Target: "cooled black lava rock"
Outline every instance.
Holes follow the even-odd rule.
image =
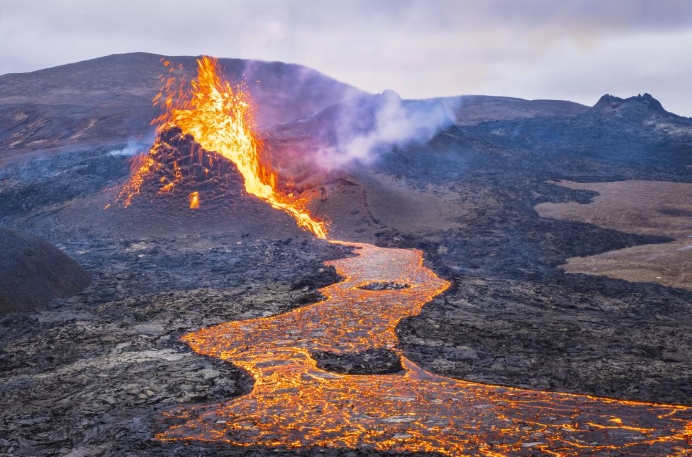
[[[399,290],[403,289],[410,288],[409,284],[393,282],[373,282],[368,284],[358,287],[359,289],[366,290],[376,291],[393,290]]]
[[[25,311],[45,306],[50,301],[55,298],[64,298],[79,292],[92,282],[90,274],[75,261],[50,243],[30,234],[0,229],[0,314]]]
[[[336,373],[351,374],[382,374],[393,373],[403,370],[399,356],[396,352],[385,349],[369,349],[362,352],[338,354],[325,351],[316,351],[311,354],[312,358],[316,360],[318,368]]]
[[[332,266],[320,266],[315,273],[313,272],[302,277],[291,285],[291,290],[310,289],[317,289],[325,287],[341,280],[342,278],[337,274],[336,269]]]

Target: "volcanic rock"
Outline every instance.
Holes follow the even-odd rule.
[[[291,285],[291,290],[310,289],[318,289],[329,285],[339,281],[342,278],[336,273],[336,269],[332,266],[320,268],[317,272],[306,276]]]
[[[316,351],[311,354],[312,358],[316,360],[318,368],[336,373],[351,374],[381,374],[394,373],[403,369],[399,355],[393,351],[385,349],[369,349],[361,352],[338,354],[325,351]]]
[[[66,299],[55,299],[43,312],[0,315],[0,401],[3,406],[0,416],[0,456],[76,455],[207,456],[239,455],[226,447],[197,453],[184,443],[158,443],[152,437],[169,423],[165,411],[172,407],[197,402],[219,401],[250,392],[254,381],[249,374],[230,363],[197,355],[178,339],[187,331],[232,320],[258,318],[286,312],[301,305],[312,292],[291,291],[290,285],[318,272],[324,261],[341,256],[343,247],[316,241],[284,244],[283,240],[242,240],[226,235],[197,234],[188,236],[117,239],[76,239],[59,245],[95,274],[93,283],[82,293]],[[255,455],[276,455],[269,451]]]
[[[0,314],[11,312],[20,312],[42,307],[55,298],[64,298],[79,292],[92,282],[90,274],[75,261],[50,243],[30,234],[0,229]]]
[[[359,287],[357,288],[364,290],[378,291],[389,290],[398,290],[405,289],[411,286],[408,284],[393,282],[374,282]]]
[[[632,107],[638,104],[639,105],[659,114],[670,114],[663,107],[661,103],[648,93],[646,93],[624,99],[608,94],[603,95],[592,109],[595,111],[601,111],[609,109],[614,110],[623,107],[623,105]]]

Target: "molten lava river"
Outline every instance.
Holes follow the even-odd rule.
[[[591,455],[691,455],[692,408],[642,403],[587,396],[525,390],[460,381],[432,374],[403,357],[404,371],[387,375],[342,375],[320,370],[311,356],[312,351],[358,352],[374,348],[397,349],[396,325],[402,318],[419,313],[423,305],[449,285],[422,264],[421,251],[383,248],[365,244],[345,243],[357,247],[358,256],[330,262],[346,280],[320,290],[328,298],[322,302],[272,317],[226,323],[187,334],[182,338],[198,353],[232,362],[250,372],[256,381],[252,393],[218,405],[197,407],[176,412],[188,421],[157,436],[162,440],[224,441],[234,445],[279,448],[329,447],[394,451],[428,451],[450,456],[471,455],[496,456],[543,454],[556,456]],[[409,284],[408,288],[393,290],[367,290],[359,287],[384,281]]]

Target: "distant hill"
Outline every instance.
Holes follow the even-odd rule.
[[[646,93],[624,99],[608,94],[602,96],[596,104],[587,112],[591,115],[598,116],[609,116],[618,118],[624,121],[641,123],[646,122],[667,120],[676,123],[692,125],[692,119],[679,116],[665,110],[661,103],[650,94]]]
[[[160,61],[162,56],[144,53],[130,53],[103,57],[28,73],[0,75],[0,158],[33,150],[81,144],[123,144],[130,138],[136,138],[150,131],[149,123],[158,113],[151,102],[161,85],[158,77],[166,70]],[[245,81],[258,106],[257,119],[261,128],[308,116],[326,107],[351,97],[364,94],[360,90],[332,79],[314,70],[302,66],[275,62],[235,59],[219,59],[230,81],[237,82]],[[196,66],[194,57],[164,57],[175,64],[182,63],[186,71],[192,74]]]
[[[433,137],[434,132],[443,130],[453,125],[461,127],[471,127],[488,122],[505,121],[518,121],[538,118],[575,116],[589,112],[589,107],[569,101],[551,100],[526,100],[518,98],[477,95],[472,95],[414,100],[403,100],[393,91],[387,90],[380,94],[364,94],[328,107],[310,116],[288,123],[275,126],[271,129],[271,134],[279,138],[305,136],[318,137],[332,145],[338,146],[347,142],[355,136],[367,135],[377,128],[389,129],[388,135],[392,137],[392,129],[402,130],[402,136],[416,137],[422,131],[425,141]]]
[[[448,110],[455,123],[462,126],[475,125],[488,121],[532,118],[537,117],[581,114],[587,111],[589,107],[571,101],[553,100],[527,100],[519,98],[478,95],[465,95],[457,97],[447,97],[436,99],[442,103]]]

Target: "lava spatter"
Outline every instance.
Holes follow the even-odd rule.
[[[360,256],[329,262],[345,280],[320,290],[328,298],[320,303],[272,317],[227,323],[186,334],[183,339],[198,353],[227,360],[249,371],[256,381],[252,393],[220,404],[187,408],[174,412],[188,421],[157,436],[162,440],[223,441],[234,445],[273,448],[323,447],[408,452],[435,452],[443,455],[515,456],[539,453],[555,456],[665,455],[686,457],[692,450],[692,408],[625,401],[581,395],[544,392],[466,382],[431,374],[404,357],[402,372],[382,375],[342,375],[320,370],[310,355],[313,351],[358,352],[374,348],[397,349],[396,325],[402,318],[419,313],[423,305],[449,285],[423,266],[421,251],[381,248],[365,244],[356,244]],[[389,290],[368,290],[361,287],[374,282],[408,284],[408,288]]]

